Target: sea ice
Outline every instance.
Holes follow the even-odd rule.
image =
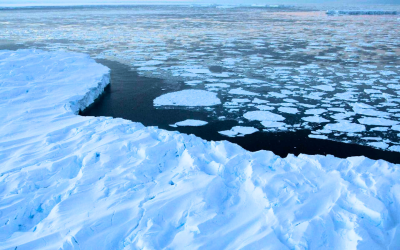
[[[243,115],[246,119],[250,120],[261,121],[282,121],[286,119],[282,116],[268,111],[249,111]]]
[[[361,132],[365,131],[366,129],[364,125],[352,123],[348,121],[342,120],[341,119],[338,123],[332,124],[328,124],[324,126],[325,131],[326,130],[330,130],[344,132],[352,133]]]
[[[312,116],[302,117],[302,120],[309,122],[316,123],[324,123],[329,122],[329,120],[325,119],[324,118],[317,115]]]
[[[391,127],[391,129],[396,131],[400,131],[400,125],[395,125]]]
[[[319,135],[313,134],[309,134],[308,136],[309,138],[320,139],[327,139],[329,138],[325,135]]]
[[[163,106],[167,105],[178,106],[211,106],[221,104],[221,102],[216,93],[211,92],[203,90],[196,90],[190,89],[188,90],[184,90],[165,94],[158,97],[153,100],[154,106]]]
[[[221,131],[217,132],[219,133],[226,136],[231,137],[249,135],[247,134],[252,134],[258,131],[259,130],[253,127],[236,126],[234,127],[233,127],[229,130]]]
[[[384,149],[388,148],[389,145],[387,143],[383,142],[371,142],[369,143],[368,144],[368,145],[378,148]]]
[[[203,126],[209,123],[204,121],[198,120],[188,119],[180,122],[178,122],[173,125],[180,126]]]
[[[283,113],[295,114],[299,113],[298,109],[296,108],[285,107],[281,107],[277,109],[279,110],[279,111]]]
[[[239,88],[235,89],[231,89],[229,92],[229,94],[241,95],[245,95],[256,96],[260,94],[254,92],[243,90],[242,88]]]
[[[311,115],[311,114],[314,115],[319,115],[326,112],[328,110],[324,109],[310,109],[306,110],[304,114]]]
[[[335,88],[329,85],[320,85],[313,87],[314,88],[325,91],[334,91],[335,89]]]
[[[262,121],[261,123],[264,127],[269,128],[281,128],[285,127],[286,124],[282,122],[270,121]]]
[[[358,119],[358,122],[362,124],[368,125],[383,126],[392,126],[398,124],[399,122],[383,118],[363,117],[365,118],[362,118]]]
[[[381,160],[371,160],[362,156],[340,159],[333,156],[307,155],[280,157],[268,151],[251,152],[226,141],[206,141],[194,136],[167,131],[118,118],[104,117],[83,117],[76,114],[87,107],[98,97],[109,82],[109,70],[85,55],[75,53],[22,50],[0,52],[0,226],[0,249],[222,249],[226,248],[265,249],[397,249],[399,244],[400,166]],[[251,120],[257,120],[263,123],[283,121],[285,117],[266,111],[252,111],[244,114]],[[324,129],[354,133],[365,130],[365,126],[341,120],[338,124],[327,124]],[[213,103],[221,103],[215,94],[204,91]],[[21,27],[18,36],[35,31]],[[138,57],[149,53],[142,48],[142,52],[135,51],[134,55]],[[400,151],[400,145],[391,145],[389,150]],[[274,39],[268,38],[271,46],[279,46]],[[139,41],[139,36],[129,36],[129,41]],[[187,54],[177,49],[169,54]],[[326,42],[315,39],[317,46]],[[215,38],[214,42],[220,44],[222,40]],[[19,22],[27,22],[18,15]],[[5,32],[12,29],[0,27]],[[94,31],[100,36],[101,29]],[[175,101],[180,100],[180,93]]]

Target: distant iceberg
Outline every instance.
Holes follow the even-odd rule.
[[[329,10],[325,12],[328,15],[396,15],[398,14],[397,11],[393,11],[377,10]]]

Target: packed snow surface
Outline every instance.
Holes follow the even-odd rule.
[[[208,142],[194,136],[161,130],[121,119],[102,117],[80,117],[77,112],[92,103],[109,81],[109,70],[84,55],[28,50],[0,52],[0,183],[0,249],[245,249],[400,249],[400,166],[380,160],[374,161],[361,156],[344,159],[327,156],[290,155],[282,159],[269,151],[249,152],[230,142]]]
[[[157,106],[169,105],[178,106],[211,106],[216,105],[221,103],[220,99],[218,98],[216,93],[211,92],[203,90],[195,90],[189,89],[191,90],[184,90],[165,94],[158,97],[154,100],[154,105]]]

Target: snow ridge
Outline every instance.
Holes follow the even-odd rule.
[[[82,54],[25,50],[0,52],[0,189],[0,249],[265,249],[397,249],[400,245],[400,166],[380,160],[374,161],[364,157],[341,159],[330,156],[310,156],[304,155],[281,158],[268,151],[249,152],[230,142],[208,142],[194,136],[161,130],[125,120],[102,117],[83,117],[75,115],[78,110],[90,104],[108,82],[109,70]]]

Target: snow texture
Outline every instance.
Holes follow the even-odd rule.
[[[234,144],[224,141],[219,142],[205,141],[194,136],[161,130],[121,119],[102,117],[82,117],[77,115],[78,110],[86,107],[102,92],[109,80],[109,70],[82,54],[25,50],[0,52],[0,212],[0,249],[275,249],[400,249],[400,166],[363,157],[341,159],[330,156],[289,155],[285,158],[281,158],[268,151],[249,152]]]

